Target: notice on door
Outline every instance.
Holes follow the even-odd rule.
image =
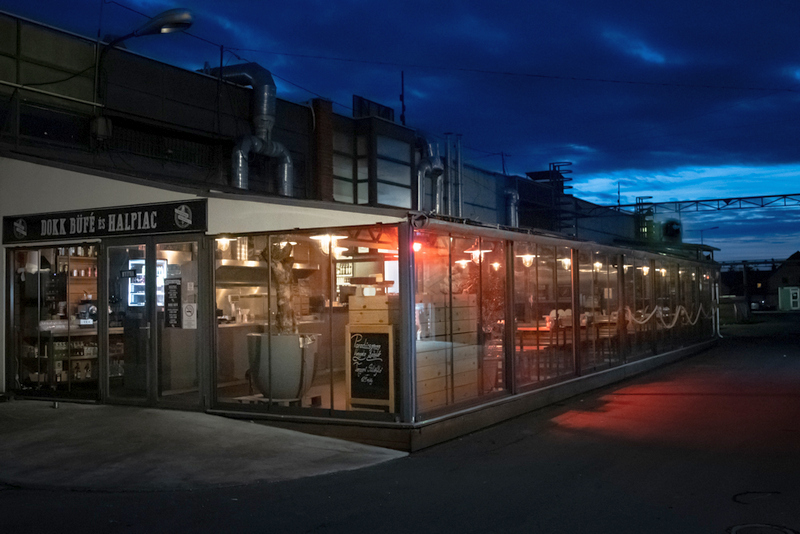
[[[183,328],[182,323],[183,313],[181,305],[181,278],[168,278],[164,280],[165,327],[166,328]]]
[[[182,327],[185,329],[197,329],[197,303],[183,303],[182,306]]]

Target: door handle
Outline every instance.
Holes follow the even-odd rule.
[[[148,320],[147,324],[148,325],[144,327],[140,327],[140,330],[146,330],[147,332],[147,337],[149,341],[151,334],[151,324]]]

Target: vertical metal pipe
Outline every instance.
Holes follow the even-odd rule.
[[[272,298],[272,276],[273,265],[272,254],[273,236],[270,235],[267,240],[267,255],[269,274],[267,278],[267,300],[268,304],[267,325],[267,337],[269,384],[269,393],[267,406],[271,409],[272,403],[273,390],[272,383],[273,378],[272,365],[272,348],[271,341],[273,328],[271,300]],[[277,288],[276,286],[276,307],[278,301]],[[259,354],[259,367],[260,369],[260,360],[261,354]],[[257,350],[261,351],[260,343]]]
[[[579,268],[579,250],[571,247],[570,252],[571,283],[572,282],[571,302],[572,312],[572,338],[574,365],[574,371],[576,376],[581,376],[581,361],[580,338],[580,291]]]
[[[649,274],[650,278],[649,282],[650,290],[650,305],[652,305],[654,312],[658,304],[658,299],[656,295],[656,264],[655,260],[649,260]],[[654,356],[657,352],[657,326],[656,322],[658,319],[659,313],[655,313],[654,318],[656,320],[651,321],[649,326],[651,341],[651,345]]]
[[[454,176],[449,176],[447,180],[447,215],[452,216],[454,212],[454,197],[453,199],[454,191]]]
[[[443,214],[443,207],[444,203],[443,199],[444,193],[444,180],[445,180],[443,175],[439,175],[436,179],[435,198],[435,203],[434,212],[437,214]]]
[[[507,389],[513,394],[517,392],[516,367],[516,348],[515,337],[516,319],[514,311],[515,309],[515,282],[514,269],[515,265],[514,258],[514,242],[506,239],[505,256],[505,271],[506,275],[505,294],[505,312],[504,323],[505,327],[504,354],[505,384]]]
[[[452,156],[451,149],[451,133],[445,133],[445,170],[442,178],[448,183],[452,182],[453,176]],[[435,193],[436,197],[434,204],[435,206],[436,213],[441,213],[442,203],[441,197],[444,193],[440,189],[440,180],[437,180],[436,189]]]
[[[462,163],[461,144],[461,134],[457,134],[456,139],[457,170],[457,178],[458,200],[458,217],[462,217],[462,209],[463,205],[462,200],[463,167]]]
[[[400,404],[399,408],[401,421],[407,423],[413,423],[416,419],[416,349],[415,322],[414,318],[416,285],[415,274],[415,257],[413,249],[414,230],[409,222],[404,222],[398,227],[400,308],[402,320],[399,326],[399,354]]]
[[[626,304],[626,291],[624,261],[625,263],[625,256],[621,254],[617,256],[617,277],[618,313],[617,324],[619,344],[619,357],[624,363],[627,359],[627,327]]]
[[[454,239],[452,235],[448,235],[448,307],[446,314],[447,333],[446,338],[448,341],[446,367],[448,390],[446,398],[446,402],[450,404],[454,403],[454,390],[453,363],[454,359],[453,320],[453,256],[452,252],[454,243]]]
[[[330,238],[328,242],[329,248],[328,253],[329,293],[328,326],[329,331],[328,356],[329,381],[330,405],[330,412],[332,416],[335,410],[334,401],[334,391],[333,342],[334,336],[333,323],[334,317],[333,306],[333,302],[336,295],[336,264],[331,245],[332,245]],[[350,362],[345,362],[345,372],[349,372],[350,366]],[[349,337],[346,342],[350,343]]]

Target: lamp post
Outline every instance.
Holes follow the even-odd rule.
[[[716,226],[714,227],[702,229],[699,230],[701,238],[701,245],[705,244],[704,243],[703,234],[705,231],[709,231],[718,229],[720,227]]]
[[[99,75],[101,66],[107,52],[127,39],[149,35],[171,33],[184,31],[190,27],[193,21],[191,12],[185,9],[178,8],[165,11],[155,16],[137,29],[130,33],[114,39],[104,47],[100,41],[99,33],[95,56],[94,87],[93,94],[95,104],[99,104]],[[93,130],[98,139],[104,139],[110,135],[110,125],[100,117],[99,110],[100,106],[96,105],[97,115],[93,124]]]

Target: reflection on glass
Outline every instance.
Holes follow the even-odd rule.
[[[539,342],[539,336],[540,318],[537,294],[539,288],[537,281],[538,261],[537,248],[534,243],[524,242],[515,242],[514,247],[514,286],[515,290],[514,299],[515,321],[515,379],[518,386],[524,386],[541,380],[540,355],[542,347]]]
[[[143,266],[146,256],[146,245],[109,246],[106,253],[110,306],[108,340],[109,362],[109,392],[112,397],[131,398],[142,400],[147,398],[148,390],[148,365],[149,343],[151,334],[144,286],[139,287],[130,283],[139,273],[129,268],[132,261],[141,261]],[[132,292],[141,290],[141,294],[136,299],[132,299]]]
[[[158,380],[160,397],[169,397],[171,402],[180,402],[192,406],[199,404],[197,373],[197,351],[198,323],[203,324],[197,315],[198,307],[198,246],[196,242],[166,243],[158,244],[156,249],[157,265],[157,297],[160,293],[158,305],[158,322],[160,330],[158,348],[159,375]]]
[[[505,389],[504,347],[506,294],[506,264],[504,242],[481,239],[480,246],[483,251],[481,258],[481,275],[479,283],[480,293],[481,328],[483,358],[481,365],[481,394]]]
[[[505,378],[504,334],[505,322],[505,255],[503,242],[472,238],[452,237],[431,232],[417,232],[415,236],[416,302],[415,306],[417,370],[417,404],[420,415],[440,412],[452,406],[477,401],[481,396],[506,389]]]
[[[13,252],[14,293],[16,297],[12,309],[13,320],[20,334],[13,337],[17,356],[14,378],[18,393],[41,396],[94,398],[98,395],[97,292],[97,259],[95,245],[83,245],[76,246],[17,250]]]
[[[236,260],[218,260],[216,268],[216,303],[218,320],[217,397],[220,402],[245,403],[254,409],[275,410],[299,408],[335,410],[395,411],[394,402],[379,403],[380,399],[352,402],[354,388],[348,386],[348,372],[370,374],[374,392],[379,382],[393,395],[395,384],[385,382],[396,361],[396,345],[382,344],[383,370],[376,378],[376,367],[364,370],[355,370],[347,358],[350,329],[356,334],[382,328],[396,343],[399,317],[399,278],[397,228],[381,226],[324,231],[248,236],[247,256]]]

